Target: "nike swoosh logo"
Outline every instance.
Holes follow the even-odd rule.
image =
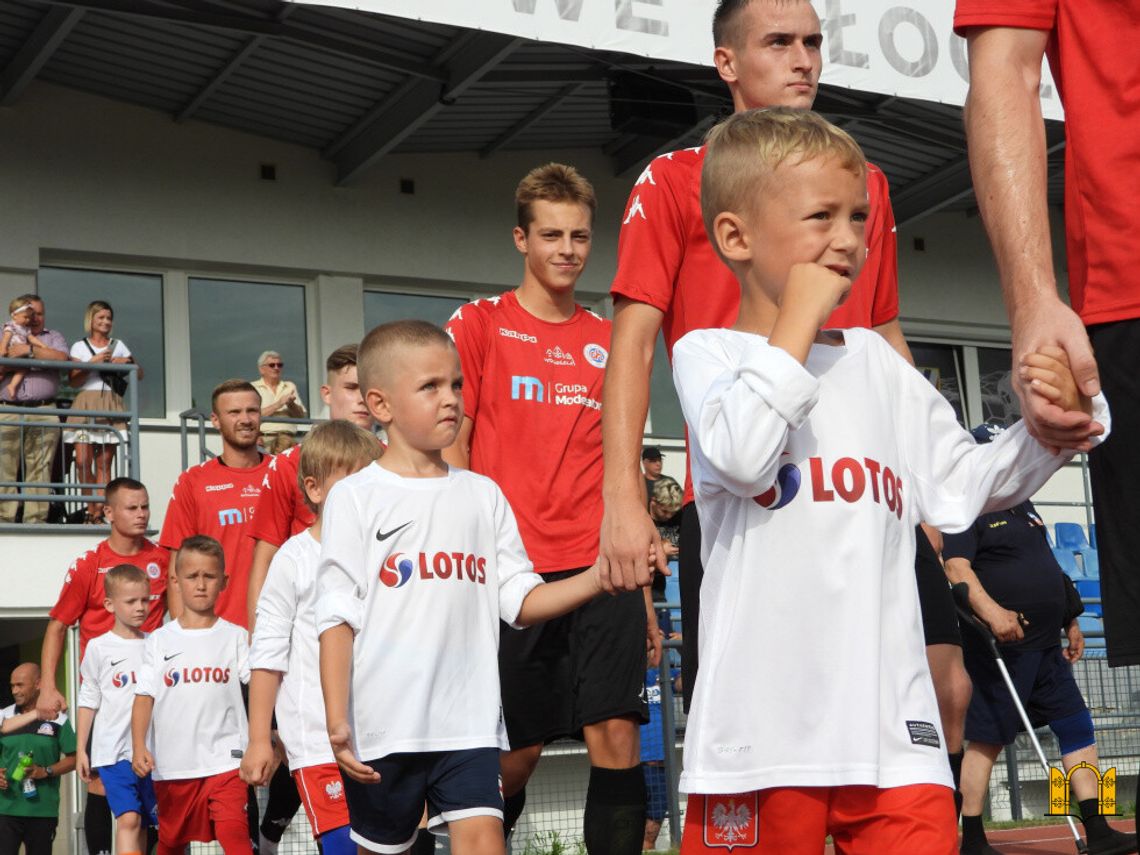
[[[116,667],[127,660],[125,658],[117,661],[113,661],[110,663],[111,667]]]
[[[180,652],[177,653],[169,655],[164,655],[163,659],[165,660],[163,661],[168,661],[173,658],[174,658],[182,653]]]
[[[402,525],[385,532],[377,530],[376,539],[381,542],[391,537],[403,529],[412,524],[413,521],[408,521]]]

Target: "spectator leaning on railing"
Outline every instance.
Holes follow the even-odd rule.
[[[22,465],[24,482],[49,482],[58,440],[58,419],[55,415],[37,414],[36,409],[54,406],[60,380],[58,370],[31,368],[24,371],[25,376],[14,392],[5,386],[0,393],[0,405],[27,408],[27,413],[0,413],[0,491],[12,492]],[[45,309],[43,301],[35,294],[25,294],[16,299],[21,304],[28,304],[28,342],[23,344],[10,341],[1,355],[5,357],[56,360],[68,359],[68,343],[59,331],[44,329]],[[44,502],[25,502],[23,521],[27,523],[44,523],[47,518],[48,504]],[[15,501],[0,502],[0,522],[15,522],[19,503]],[[25,494],[47,494],[49,488],[24,488]],[[0,377],[14,373],[10,367],[0,366]],[[37,427],[30,423],[42,424],[46,427]],[[22,426],[17,422],[21,419],[26,423]]]
[[[291,381],[282,379],[283,360],[280,354],[270,350],[262,353],[257,360],[260,379],[253,381],[253,385],[260,395],[262,406],[261,414],[263,419],[275,415],[297,418],[304,418],[308,413],[300,399],[296,385]],[[284,451],[295,443],[295,426],[287,423],[263,422],[261,426],[261,445],[267,452],[274,454]]]

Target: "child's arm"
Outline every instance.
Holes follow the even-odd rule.
[[[1090,431],[1094,431],[1096,427],[1092,422],[1092,400],[1081,393],[1072,374],[1067,353],[1056,346],[1045,346],[1038,351],[1024,356],[1018,369],[1022,384],[1028,387],[1031,394],[1039,396],[1068,414],[1089,416]],[[1091,450],[1091,442],[1087,440],[1074,445],[1074,449],[1080,451]]]
[[[33,709],[24,713],[20,713],[4,719],[0,724],[0,734],[6,734],[20,729],[38,720],[37,710]]]
[[[76,756],[76,770],[83,783],[90,783],[91,777],[91,770],[89,757],[86,750],[96,711],[88,706],[79,706],[77,712],[77,726],[76,737],[77,741]]]
[[[272,736],[272,718],[275,704],[282,678],[282,672],[256,668],[251,673],[249,688],[249,742],[240,766],[240,776],[245,783],[260,786],[266,786],[277,765]]]
[[[322,693],[324,699],[328,734],[335,759],[343,772],[361,783],[377,783],[380,779],[379,773],[356,758],[353,746],[351,729],[348,719],[348,705],[354,636],[352,628],[347,624],[342,623],[322,631],[320,638],[320,673]]]
[[[153,772],[155,765],[153,756],[146,746],[146,736],[150,726],[154,703],[153,696],[136,694],[132,709],[131,725],[132,745],[132,768],[137,776],[144,777]]]
[[[801,364],[805,364],[812,345],[820,330],[843,297],[850,291],[852,280],[816,263],[799,263],[792,266],[780,303],[778,315],[769,336],[769,344],[786,351]]]
[[[534,587],[524,598],[514,624],[521,627],[526,627],[549,620],[567,613],[588,602],[603,591],[598,574],[598,565],[596,561],[590,568],[572,577]]]

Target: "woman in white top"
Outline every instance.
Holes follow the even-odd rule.
[[[74,444],[74,456],[79,483],[103,486],[110,480],[117,447],[120,442],[120,435],[127,427],[126,421],[104,417],[68,416],[67,423],[77,426],[65,432],[64,441]],[[112,339],[113,309],[106,301],[96,300],[88,305],[84,319],[85,336],[71,347],[70,356],[72,360],[100,364],[127,364],[135,361],[123,341]],[[114,390],[120,378],[127,379],[125,374],[76,369],[70,372],[69,384],[81,389],[72,406],[76,410],[124,411],[125,407],[120,393]],[[90,502],[87,509],[86,522],[96,524],[103,523],[103,503]],[[95,495],[96,489],[84,489],[85,495]],[[106,424],[108,428],[93,427],[91,423]],[[140,366],[138,376],[141,380],[143,373]]]

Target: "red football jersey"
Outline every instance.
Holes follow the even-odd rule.
[[[78,622],[81,660],[89,640],[111,630],[114,625],[115,616],[104,608],[104,574],[117,565],[130,564],[143,570],[150,581],[150,611],[142,629],[148,633],[161,625],[166,609],[165,596],[169,553],[149,540],[145,540],[142,550],[136,555],[121,555],[110,548],[109,541],[105,540],[75,560],[68,570],[58,599],[49,616],[68,627]]]
[[[219,616],[247,629],[247,597],[249,573],[254,543],[246,534],[255,514],[261,492],[261,485],[269,466],[270,457],[264,455],[259,464],[248,468],[234,468],[225,466],[218,457],[182,472],[176,482],[159,541],[160,545],[170,550],[177,550],[184,539],[194,535],[207,535],[221,542],[224,551],[228,581],[218,600],[215,610]]]
[[[999,26],[1048,31],[1047,57],[1065,112],[1066,155],[1065,208],[1070,303],[1087,325],[1140,318],[1140,291],[1134,270],[1137,254],[1133,238],[1140,223],[1135,204],[1140,194],[1140,107],[1136,94],[1140,85],[1140,67],[1134,60],[1140,35],[1140,13],[1135,2],[1089,2],[1085,0],[957,0],[954,22],[956,32],[964,36],[971,27]],[[1121,58],[1108,64],[1105,57]]]
[[[294,445],[285,451],[272,457],[262,483],[262,489],[252,524],[247,527],[247,534],[255,540],[261,540],[279,547],[289,538],[311,527],[316,521],[315,515],[306,504],[298,483],[298,470],[300,459],[301,445]]]
[[[542,321],[523,309],[513,291],[462,306],[446,326],[458,345],[464,376],[464,412],[474,422],[471,438],[471,470],[495,479],[513,508],[527,553],[540,574],[591,565],[597,556],[602,503],[601,393],[612,323],[579,306],[571,319],[560,323]]]
[[[613,295],[652,305],[664,313],[662,329],[670,360],[674,343],[693,329],[732,327],[739,311],[740,285],[709,242],[700,210],[700,181],[705,151],[702,146],[673,152],[654,158],[638,179],[630,195],[619,237],[618,268],[610,290]],[[832,328],[871,327],[887,323],[898,316],[897,241],[886,176],[876,167],[868,163],[867,175],[870,211],[866,225],[867,259],[845,302],[834,310],[826,325]],[[685,502],[692,502],[691,478],[686,473]]]

